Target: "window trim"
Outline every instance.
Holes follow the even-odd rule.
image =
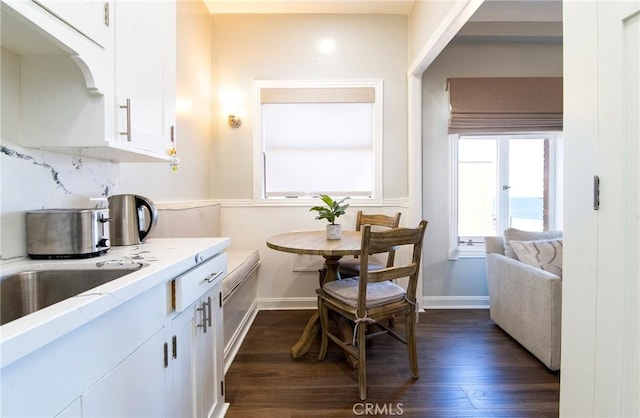
[[[498,148],[504,148],[498,153],[497,164],[496,190],[499,191],[501,180],[506,178],[508,167],[504,158],[500,154],[505,154],[505,143],[499,138],[518,139],[537,139],[544,138],[549,140],[549,182],[548,186],[549,198],[549,230],[556,229],[558,220],[557,215],[558,204],[556,199],[557,195],[557,158],[560,132],[539,132],[535,133],[506,133],[484,134],[448,134],[449,148],[449,199],[450,203],[449,226],[449,243],[448,258],[453,261],[462,258],[486,258],[486,247],[484,242],[468,246],[459,244],[458,225],[458,143],[459,137],[474,138],[498,138]],[[502,221],[498,219],[498,230],[506,227]],[[508,205],[504,198],[499,200],[501,205]],[[500,213],[504,213],[503,207]]]
[[[263,134],[261,93],[262,89],[294,89],[307,88],[311,89],[332,88],[353,88],[364,87],[373,88],[375,92],[375,98],[373,104],[373,130],[372,147],[374,162],[373,184],[371,197],[363,197],[355,196],[350,199],[352,205],[362,204],[367,205],[374,204],[378,205],[382,203],[382,186],[383,182],[382,169],[382,156],[383,114],[384,105],[383,98],[383,80],[374,79],[358,79],[356,80],[254,80],[253,85],[253,197],[255,203],[262,204],[277,204],[306,205],[317,203],[317,198],[309,197],[265,197],[264,188],[264,179],[265,171],[263,155]]]

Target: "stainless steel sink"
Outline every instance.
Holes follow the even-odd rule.
[[[138,270],[144,266],[142,263],[121,266],[117,265],[99,268],[44,269],[25,270],[15,273],[0,277],[0,325],[4,324],[66,299],[74,296]]]

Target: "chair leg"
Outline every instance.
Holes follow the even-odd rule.
[[[416,312],[412,310],[412,312],[405,315],[406,336],[408,353],[409,360],[410,366],[412,372],[412,376],[415,380],[419,378],[417,351],[415,333]]]
[[[358,370],[359,392],[361,400],[366,400],[367,396],[367,391],[366,376],[367,372],[366,367],[366,326],[365,322],[359,322],[357,326],[357,330],[358,358]]]
[[[319,296],[318,301],[318,307],[321,325],[321,336],[322,334],[320,350],[318,359],[321,361],[325,359],[326,354],[328,345],[328,337],[327,335],[329,323],[328,316],[328,311],[324,304],[322,299]]]

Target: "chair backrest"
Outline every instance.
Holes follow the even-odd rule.
[[[377,231],[373,231],[370,225],[363,225],[362,232],[361,253],[360,258],[361,268],[359,287],[358,314],[363,316],[366,306],[366,294],[367,284],[401,278],[410,277],[406,291],[406,296],[409,301],[415,302],[417,283],[422,251],[422,245],[425,232],[428,222],[423,219],[416,228],[399,228]],[[381,269],[367,270],[369,255],[389,251],[390,247],[396,250],[403,246],[412,246],[412,257],[410,262],[404,265],[392,266]]]
[[[364,214],[361,209],[357,212],[356,225],[356,231],[362,231],[362,226],[367,225],[378,226],[388,228],[398,228],[400,223],[401,211],[392,216],[381,214]],[[394,264],[395,254],[395,250],[388,251],[388,256],[386,266],[389,267]]]

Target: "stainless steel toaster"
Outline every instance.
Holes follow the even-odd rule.
[[[109,229],[109,209],[45,209],[26,212],[27,252],[31,258],[80,258],[96,256],[104,253],[110,248]]]

